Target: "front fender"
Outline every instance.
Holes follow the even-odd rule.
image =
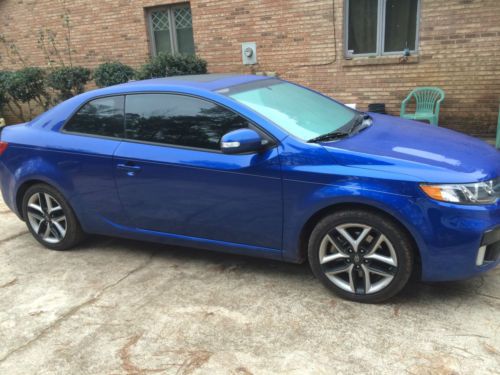
[[[425,219],[424,214],[414,198],[408,195],[379,190],[373,185],[373,189],[365,188],[368,184],[328,185],[296,181],[284,181],[285,208],[284,217],[284,235],[283,258],[288,261],[295,262],[302,262],[301,235],[303,230],[310,219],[323,210],[348,205],[356,205],[369,207],[382,211],[392,217],[407,229],[417,244],[423,261],[426,256],[426,245],[422,233],[432,233],[432,228],[428,228],[429,224]],[[408,190],[409,186],[401,187],[401,191]]]

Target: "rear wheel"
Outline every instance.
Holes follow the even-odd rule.
[[[22,208],[24,217],[28,228],[35,239],[48,248],[54,250],[66,250],[75,246],[83,240],[84,234],[78,221],[73,211],[70,206],[64,198],[57,190],[50,186],[45,184],[38,184],[29,188],[24,195]]]
[[[370,211],[358,210],[338,212],[326,217],[317,224],[310,237],[308,253],[309,261],[312,269],[317,278],[330,289],[344,298],[359,302],[374,303],[386,300],[398,293],[406,284],[411,274],[413,263],[413,251],[412,244],[404,231],[390,219]]]

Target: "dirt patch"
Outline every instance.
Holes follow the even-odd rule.
[[[144,373],[142,369],[138,368],[132,361],[130,352],[132,347],[135,346],[142,336],[142,334],[138,334],[129,338],[126,343],[121,349],[119,353],[120,357],[122,361],[122,367],[124,371],[128,374],[132,374],[136,375]]]
[[[253,373],[246,368],[244,367],[239,367],[235,370],[235,374],[240,375],[253,375]]]
[[[197,369],[203,366],[210,358],[213,354],[212,352],[201,350],[196,351],[191,351],[187,352],[187,357],[180,368],[177,374],[187,375],[191,374]]]
[[[9,287],[15,285],[17,282],[17,278],[14,278],[14,279],[6,283],[7,284],[0,285],[0,289]]]

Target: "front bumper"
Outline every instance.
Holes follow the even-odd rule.
[[[452,204],[422,199],[418,204],[422,217],[418,229],[423,244],[419,243],[422,265],[422,280],[427,281],[449,281],[470,278],[494,268],[500,263],[500,202],[494,205],[482,206],[469,206]]]

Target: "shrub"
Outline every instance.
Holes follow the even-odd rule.
[[[24,121],[31,119],[33,115],[34,110],[37,106],[47,110],[51,102],[50,96],[46,89],[45,80],[46,76],[45,71],[41,68],[33,67],[29,67],[13,72],[4,72],[2,75],[2,85],[4,89],[4,94],[6,99],[5,103],[9,109],[19,120]],[[28,112],[26,115],[26,109]]]
[[[58,94],[58,98],[61,100],[65,100],[84,92],[85,84],[91,80],[91,72],[89,68],[78,67],[59,67],[51,70],[47,77],[47,85],[55,90]]]
[[[31,101],[37,102],[45,108],[48,104],[44,103],[48,97],[45,85],[45,71],[41,68],[33,67],[29,67],[13,72],[9,72],[4,76],[4,80],[7,94],[11,97],[12,100],[23,103],[28,103]]]
[[[4,107],[7,103],[7,91],[6,82],[8,74],[8,72],[2,71],[0,71],[0,117],[3,117],[3,109]]]
[[[207,65],[206,61],[195,56],[189,56],[177,54],[174,55],[170,54],[161,53],[152,58],[145,64],[141,67],[137,74],[137,79],[145,79],[163,77],[178,75],[199,74],[207,74]]]
[[[93,74],[95,83],[99,87],[106,87],[127,82],[135,76],[135,70],[129,66],[119,62],[107,62],[102,64],[97,67]]]

